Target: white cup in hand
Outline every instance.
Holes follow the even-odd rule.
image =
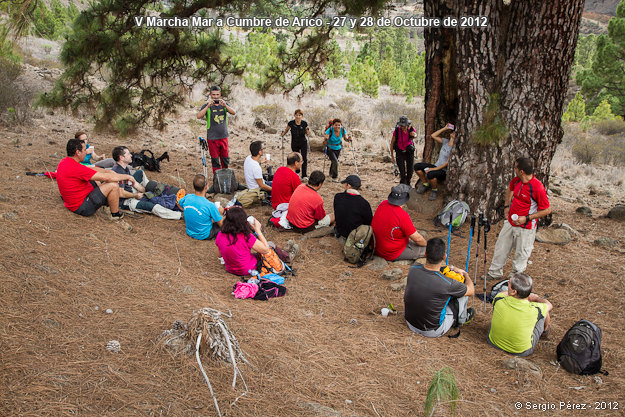
[[[253,228],[255,224],[255,220],[253,216],[249,216],[247,219],[248,222]]]

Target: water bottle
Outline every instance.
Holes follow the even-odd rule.
[[[259,284],[259,280],[257,277],[259,276],[259,272],[258,271],[254,269],[255,270],[248,270],[248,274],[252,276],[252,278],[250,278],[246,281],[249,283]]]

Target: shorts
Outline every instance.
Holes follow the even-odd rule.
[[[100,207],[107,205],[107,198],[104,196],[99,187],[96,186],[84,200],[80,207],[73,212],[86,217],[92,216]]]

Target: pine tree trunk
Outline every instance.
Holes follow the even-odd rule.
[[[556,0],[548,2],[537,2],[529,0],[511,0],[509,6],[498,0],[480,0],[469,3],[461,0],[448,1],[446,6],[432,0],[425,0],[426,16],[488,16],[488,27],[457,29],[453,32],[454,42],[447,47],[442,46],[444,37],[429,42],[426,35],[426,87],[431,94],[426,94],[425,126],[427,136],[456,116],[456,144],[450,156],[446,187],[452,197],[466,201],[475,212],[482,211],[493,221],[500,219],[506,187],[514,174],[514,162],[518,157],[527,156],[534,160],[536,177],[548,187],[550,165],[557,146],[562,140],[561,116],[577,39],[584,0]],[[509,133],[492,144],[481,145],[474,142],[474,134],[484,123],[484,109],[496,94],[499,98],[499,114]],[[450,53],[457,69],[455,82],[440,75],[451,73],[439,68]],[[450,100],[451,94],[445,91],[455,83],[457,87],[457,100]],[[445,28],[430,31],[444,33]],[[427,141],[424,157],[430,156],[427,151]]]

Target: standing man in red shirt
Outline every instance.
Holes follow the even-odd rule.
[[[487,279],[500,280],[503,275],[503,268],[512,249],[514,249],[514,256],[512,264],[512,273],[520,273],[525,271],[527,263],[532,251],[536,233],[537,219],[541,218],[550,214],[551,210],[546,191],[543,185],[533,174],[534,170],[532,161],[528,158],[518,158],[515,162],[515,170],[516,176],[512,179],[506,192],[505,200],[504,223],[495,246],[493,258],[489,269]]]
[[[81,164],[87,154],[85,141],[73,138],[69,140],[66,146],[67,157],[61,160],[57,168],[56,177],[58,187],[65,205],[70,211],[83,216],[92,216],[102,205],[109,205],[111,212],[111,220],[117,220],[123,218],[123,213],[119,212],[119,204],[120,188],[117,182],[127,181],[136,189],[144,189],[131,175],[123,175],[99,168],[94,169]]]
[[[389,261],[404,260],[415,260],[424,257],[427,241],[417,231],[410,218],[409,214],[401,207],[408,202],[411,186],[404,184],[400,184],[392,188],[387,200],[383,201],[376,210],[371,223],[376,243],[375,254]]]
[[[213,172],[221,168],[228,168],[229,164],[228,129],[228,114],[235,115],[236,111],[227,104],[221,97],[221,90],[219,86],[212,86],[210,90],[210,95],[206,103],[201,107],[196,116],[198,120],[206,117],[207,123],[207,133],[206,137],[210,153]]]
[[[273,178],[271,200],[272,206],[275,210],[279,204],[288,203],[294,191],[301,183],[300,177],[297,175],[297,171],[302,167],[303,161],[302,155],[296,151],[287,156],[287,167],[279,167],[276,171]]]

